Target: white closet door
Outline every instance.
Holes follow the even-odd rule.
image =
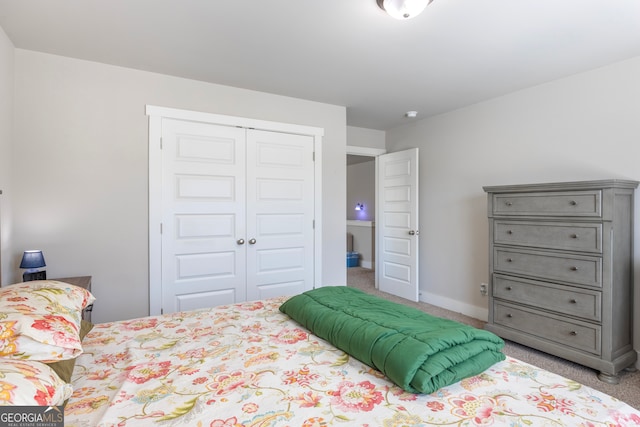
[[[245,130],[240,128],[168,119],[162,119],[162,126],[162,306],[164,312],[180,311],[232,303],[246,300],[246,246],[245,223],[246,176],[245,163]]]
[[[254,300],[283,295],[293,295],[313,288],[314,278],[314,188],[313,137],[265,131],[248,130],[247,138],[247,300]]]

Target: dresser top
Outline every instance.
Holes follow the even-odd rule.
[[[542,183],[532,184],[507,185],[493,186],[484,186],[483,190],[488,193],[501,192],[519,192],[542,191],[584,190],[608,188],[614,188],[635,189],[639,183],[638,181],[614,179],[606,180],[579,181],[569,182]]]

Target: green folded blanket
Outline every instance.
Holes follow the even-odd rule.
[[[370,295],[353,288],[341,286],[319,288],[293,297],[281,305],[280,310],[321,338],[326,340],[346,353],[383,373],[394,383],[405,390],[414,393],[431,393],[441,388],[482,372],[505,357],[501,350],[505,343],[494,334],[458,322],[429,315],[419,310]]]

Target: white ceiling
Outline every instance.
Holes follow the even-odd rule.
[[[387,15],[371,0],[0,0],[0,25],[16,47],[227,85],[346,106],[348,125],[385,130],[413,120],[403,117],[407,110],[418,110],[418,119],[451,110],[534,85],[640,55],[640,0],[435,0],[423,14],[411,20],[398,21]]]

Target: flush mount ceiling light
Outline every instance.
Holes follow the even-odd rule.
[[[397,19],[410,19],[420,14],[433,0],[377,0],[377,3],[380,8],[384,10],[391,16]]]

